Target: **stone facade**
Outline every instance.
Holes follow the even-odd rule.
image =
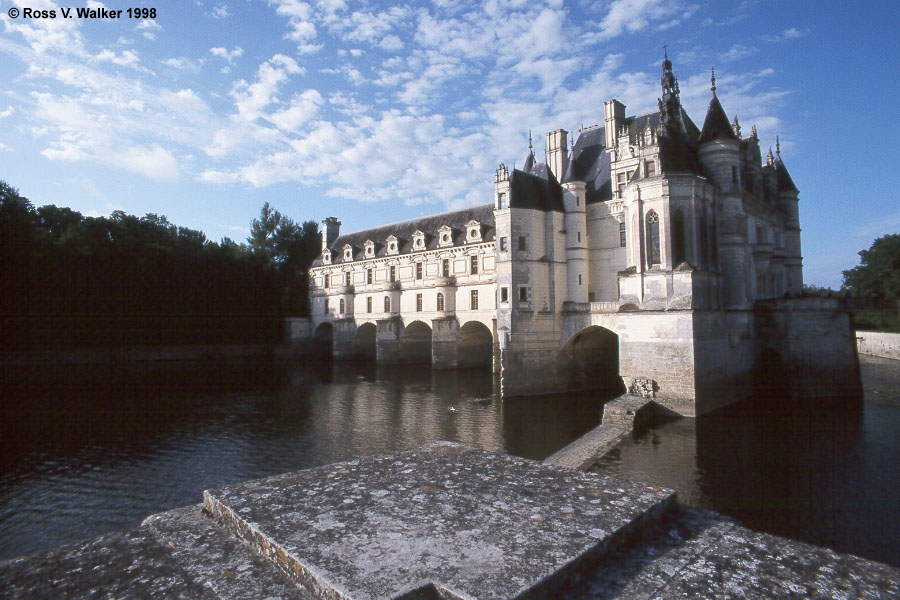
[[[332,334],[335,356],[359,354],[354,343],[364,323],[375,323],[377,360],[403,360],[402,348],[438,367],[451,367],[486,343],[505,396],[527,395],[594,386],[610,380],[686,416],[706,412],[744,395],[763,356],[793,367],[797,382],[826,364],[847,383],[828,390],[829,394],[859,393],[859,380],[849,323],[837,305],[798,301],[803,279],[797,190],[776,147],[763,162],[756,128],[743,137],[737,117],[729,121],[716,95],[715,76],[705,121],[699,129],[681,107],[678,82],[667,57],[663,63],[658,112],[626,117],[626,107],[615,99],[604,103],[604,124],[582,128],[575,137],[560,129],[546,134],[545,161],[537,161],[531,141],[523,168],[511,170],[501,164],[495,174],[493,204],[341,236],[337,219],[323,221],[323,254],[311,268],[313,323],[320,335]],[[827,391],[813,379],[798,386],[816,395]]]

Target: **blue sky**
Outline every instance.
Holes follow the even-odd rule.
[[[0,0],[0,176],[37,204],[67,205],[87,215],[105,215],[118,208],[134,214],[156,213],[217,239],[245,240],[250,221],[265,201],[298,221],[339,216],[346,231],[490,201],[493,172],[499,162],[523,164],[530,128],[540,155],[544,132],[561,127],[570,131],[602,121],[603,101],[615,97],[626,104],[629,115],[656,109],[663,44],[667,43],[688,113],[701,125],[709,98],[709,68],[716,67],[718,94],[728,115],[737,114],[746,133],[756,123],[764,149],[780,135],[783,158],[800,190],[806,283],[838,286],[841,270],[858,263],[857,253],[879,235],[900,232],[900,142],[900,66],[896,33],[900,27],[900,2],[659,0],[463,2],[352,2],[348,0],[188,0],[151,2]],[[64,20],[60,7],[137,7],[156,8],[156,19]],[[9,18],[13,8],[56,9],[57,19]]]

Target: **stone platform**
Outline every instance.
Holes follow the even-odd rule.
[[[414,451],[356,460],[204,492],[204,503],[151,516],[138,528],[0,563],[0,598],[90,597],[370,599],[591,598],[900,598],[900,569],[746,529],[721,515],[679,507],[671,491],[491,453],[451,443],[435,443]]]

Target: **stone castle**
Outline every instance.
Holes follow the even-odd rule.
[[[745,396],[764,366],[769,372],[761,379],[778,379],[785,397],[858,394],[860,377],[848,317],[834,301],[800,297],[803,279],[797,189],[777,149],[763,160],[755,127],[744,137],[737,117],[729,120],[717,96],[713,72],[711,101],[700,129],[681,106],[678,82],[667,56],[662,64],[660,109],[648,114],[627,117],[625,105],[613,99],[604,103],[604,124],[580,129],[569,148],[569,133],[561,129],[546,134],[545,160],[537,161],[531,141],[523,168],[510,170],[501,163],[494,176],[494,198],[491,204],[342,235],[337,218],[323,220],[322,254],[310,268],[312,323],[316,339],[336,357],[372,357],[382,363],[428,361],[437,369],[489,363],[499,374],[504,397],[595,387],[627,388],[683,415],[698,415]]]

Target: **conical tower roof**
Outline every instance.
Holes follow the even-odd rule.
[[[703,143],[718,140],[738,140],[733,127],[719,101],[716,94],[715,73],[713,69],[711,77],[711,84],[712,96],[701,132],[699,143]]]

